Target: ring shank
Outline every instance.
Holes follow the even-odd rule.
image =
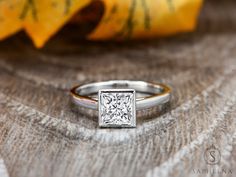
[[[163,104],[169,101],[170,97],[170,88],[167,86],[162,84],[158,84],[141,81],[120,80],[116,80],[114,81],[110,81],[98,82],[82,85],[77,86],[72,89],[71,92],[72,97],[75,103],[80,106],[96,110],[98,110],[98,101],[88,96],[90,95],[98,93],[99,90],[104,89],[133,89],[137,92],[146,93],[150,94],[150,96],[147,96],[141,99],[136,100],[136,109],[139,110],[150,108],[156,106],[160,104]]]

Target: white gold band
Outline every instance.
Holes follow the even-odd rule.
[[[136,110],[140,110],[149,108],[162,104],[167,103],[170,99],[170,95],[171,89],[167,86],[163,84],[159,84],[141,81],[119,80],[113,80],[111,81],[97,82],[83,85],[79,85],[71,89],[71,94],[74,102],[78,105],[87,108],[95,110],[98,110],[98,100],[91,97],[91,95],[98,94],[99,90],[108,89],[134,89],[138,94],[138,92],[143,93],[149,94],[150,95],[142,98],[137,98],[136,101]]]

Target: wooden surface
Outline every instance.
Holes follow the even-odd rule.
[[[207,1],[201,16],[198,30],[193,34],[181,35],[168,39],[139,42],[131,42],[118,44],[78,41],[73,35],[65,31],[56,36],[43,50],[35,50],[22,34],[0,43],[0,151],[4,162],[0,159],[1,175],[13,177],[134,177],[165,177],[174,176],[178,177],[201,176],[236,176],[236,35],[234,31],[236,27],[235,12],[236,4],[232,1]],[[98,129],[97,118],[83,116],[71,102],[68,91],[74,84],[109,79],[134,79],[162,82],[170,85],[173,89],[173,95],[171,105],[158,116],[138,120],[136,129]],[[205,150],[213,144],[221,154],[220,163],[216,165],[209,165],[204,158]],[[213,170],[220,171],[224,170],[228,172],[209,174],[201,170]]]

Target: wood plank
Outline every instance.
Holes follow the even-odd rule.
[[[224,24],[224,20],[216,21],[212,11],[219,8],[221,4],[208,1],[201,16],[199,29],[196,33],[177,36],[170,39],[164,39],[148,41],[120,43],[111,43],[80,41],[74,39],[72,34],[65,32],[69,38],[59,35],[42,50],[35,50],[30,43],[26,42],[24,36],[19,35],[0,44],[0,152],[10,177],[64,177],[87,176],[118,177],[122,176],[131,177],[205,176],[211,176],[205,172],[216,168],[227,172],[216,173],[212,176],[235,176],[236,154],[236,52],[236,35],[226,28],[230,25],[222,29],[215,26],[220,23]],[[173,90],[173,96],[170,105],[162,112],[151,118],[138,118],[137,129],[98,129],[97,117],[84,115],[71,102],[69,95],[69,90],[74,84],[110,79],[134,79],[161,82],[169,84]],[[218,149],[221,155],[221,162],[216,165],[209,165],[204,157],[206,149],[213,145]],[[235,5],[232,1],[227,1],[224,6],[229,14],[233,13]],[[235,17],[219,16],[228,20]],[[214,29],[206,28],[209,23]]]

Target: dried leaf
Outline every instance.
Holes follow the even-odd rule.
[[[58,29],[66,23],[73,15],[75,13],[80,9],[89,4],[92,0],[0,0],[0,40],[18,31],[23,28],[27,32],[34,42],[37,47],[42,47],[47,40],[54,34],[56,33]]]
[[[99,39],[122,38],[140,38],[156,36],[163,36],[173,34],[182,31],[190,31],[194,29],[196,24],[196,19],[201,5],[203,0],[118,0],[114,1],[108,0],[103,0],[106,8],[105,14],[99,25],[95,30],[89,37],[92,39]]]
[[[103,16],[99,22],[99,23],[87,37],[94,40],[119,39],[142,38],[169,35],[184,31],[190,31],[195,28],[197,16],[203,0],[121,0],[100,0],[99,2],[103,4],[104,10]],[[22,29],[24,29],[32,39],[37,47],[42,47],[47,40],[53,35],[77,13],[78,15],[87,6],[92,6],[90,5],[99,1],[91,0],[0,0],[0,39],[3,39],[17,32]],[[87,15],[79,17],[79,23],[83,21],[91,19],[96,14],[93,10],[87,11]]]

